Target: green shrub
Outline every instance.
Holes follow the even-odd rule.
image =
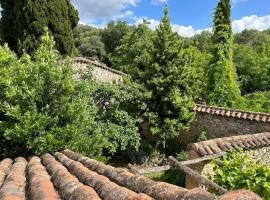
[[[204,131],[202,132],[201,132],[197,140],[197,142],[205,141],[208,140],[208,136],[206,132]]]
[[[127,147],[136,149],[139,145],[140,138],[137,129],[137,119],[129,114],[125,109],[133,94],[121,86],[97,84],[88,77],[83,80],[77,80],[73,79],[73,71],[70,63],[60,64],[60,57],[57,51],[54,50],[54,42],[48,33],[41,38],[42,43],[40,47],[34,55],[32,59],[26,54],[20,59],[5,46],[0,47],[0,84],[1,88],[0,95],[0,155],[5,156],[15,156],[29,154],[35,154],[39,155],[45,152],[56,151],[63,148],[69,148],[78,152],[94,157],[101,158],[102,155],[111,155],[120,150],[125,150]]]
[[[256,163],[251,156],[246,154],[247,153],[233,151],[229,153],[222,158],[220,163],[214,160],[214,174],[211,178],[212,180],[221,186],[230,190],[234,190],[246,188],[247,189],[253,191],[258,194],[265,199],[269,199],[270,193],[270,168],[267,164],[263,163]]]
[[[168,183],[180,186],[180,187],[184,187],[185,179],[185,173],[177,169],[169,169],[169,170],[157,173],[151,173],[144,175],[148,178],[155,181],[167,182]]]
[[[189,157],[187,153],[188,152],[182,151],[179,153],[178,152],[176,159],[177,157],[177,160],[181,161],[185,161],[189,159]]]
[[[240,98],[235,102],[233,106],[236,108],[245,110],[250,111],[259,112],[263,112],[270,113],[270,92],[259,92],[255,93],[252,93]]]

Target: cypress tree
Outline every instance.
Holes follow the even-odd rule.
[[[70,2],[70,0],[17,0],[12,1],[8,0],[0,0],[0,2],[2,9],[2,17],[0,23],[0,30],[3,41],[9,44],[10,48],[20,55],[24,50],[30,54],[36,50],[40,44],[39,39],[45,32],[44,28],[47,27],[54,37],[56,41],[57,48],[62,54],[67,55],[71,54],[74,44],[72,30],[77,24],[79,20],[78,13]]]
[[[214,104],[221,106],[231,106],[233,102],[240,96],[240,92],[239,87],[237,83],[237,79],[235,69],[233,63],[233,37],[231,21],[231,7],[230,0],[220,0],[215,11],[214,16],[214,33],[213,40],[214,44],[213,53],[213,59],[209,69],[208,70],[208,80],[209,103]]]

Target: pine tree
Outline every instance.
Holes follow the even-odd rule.
[[[185,51],[183,47],[183,42],[177,33],[173,32],[168,14],[168,7],[167,4],[164,11],[164,15],[159,26],[156,31],[156,35],[153,40],[152,63],[149,67],[146,68],[144,77],[145,79],[144,86],[151,94],[151,95],[147,102],[149,111],[148,116],[150,123],[150,129],[152,134],[159,135],[162,139],[163,145],[165,148],[165,143],[168,139],[176,137],[180,134],[180,131],[188,127],[194,117],[194,113],[192,111],[194,107],[194,103],[186,77],[190,78],[188,66],[185,61]]]
[[[34,52],[38,47],[40,43],[39,38],[45,33],[44,28],[48,27],[50,31],[53,35],[56,41],[56,45],[59,51],[64,55],[71,54],[74,44],[72,30],[77,24],[79,20],[78,13],[70,2],[70,0],[52,0],[48,1],[44,0],[22,0],[18,1],[0,0],[0,2],[2,9],[2,16],[0,24],[0,30],[3,41],[9,44],[10,48],[20,55],[21,55],[23,51],[30,53]]]
[[[208,81],[209,103],[221,106],[231,106],[233,102],[240,96],[240,92],[237,80],[235,69],[233,63],[233,37],[231,21],[231,7],[230,0],[220,0],[217,6],[216,10],[214,14],[214,33],[213,40],[214,44],[213,53],[213,60],[208,71]]]

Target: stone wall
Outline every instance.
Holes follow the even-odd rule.
[[[100,63],[96,61],[84,58],[75,58],[74,61],[73,67],[76,73],[76,76],[79,76],[79,74],[86,71],[90,69],[92,74],[93,78],[98,82],[118,83],[123,81],[123,76],[127,76],[127,75],[121,72],[108,67],[104,64]]]
[[[180,142],[185,143],[189,143],[194,142],[201,132],[207,132],[208,139],[212,139],[225,137],[241,135],[248,134],[252,134],[264,132],[270,132],[270,123],[268,122],[258,121],[246,119],[239,119],[235,117],[231,117],[216,115],[206,113],[196,112],[196,118],[189,130],[189,131],[183,133],[180,137]]]

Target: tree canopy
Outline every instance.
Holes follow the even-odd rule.
[[[44,28],[48,27],[50,32],[52,33],[56,41],[56,47],[63,55],[71,55],[74,45],[72,30],[78,23],[79,19],[77,10],[76,10],[69,0],[53,0],[49,1],[43,0],[38,1],[32,0],[15,1],[1,0],[0,2],[2,10],[2,17],[0,23],[1,36],[3,41],[9,44],[10,48],[20,55],[25,51],[32,54],[39,46],[40,41],[39,40],[42,34],[44,34]]]

